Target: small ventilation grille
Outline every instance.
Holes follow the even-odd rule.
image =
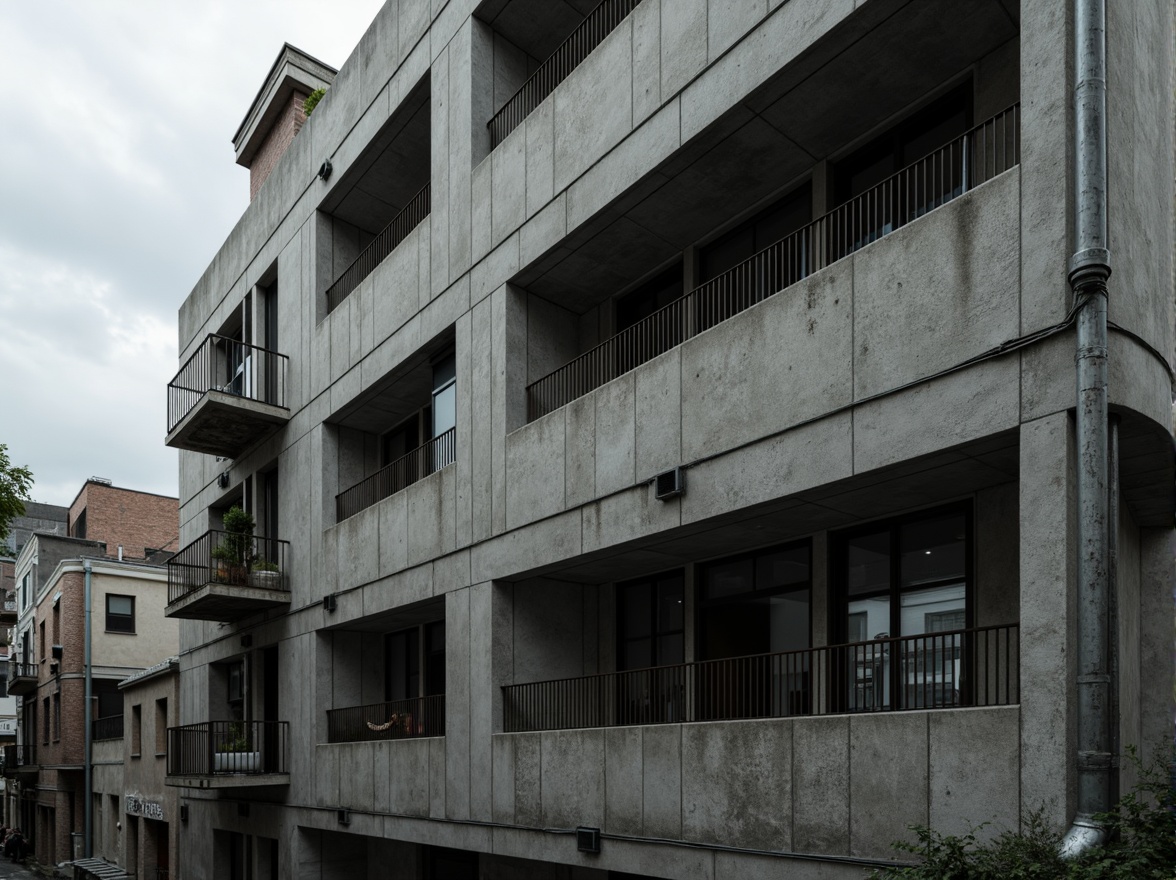
[[[230,476],[228,471],[218,474],[218,484],[221,489],[225,489],[229,487],[230,483]]]
[[[598,854],[600,853],[600,828],[578,827],[576,832],[577,842],[577,848],[579,852]]]
[[[655,479],[655,495],[658,500],[664,501],[682,495],[685,490],[685,472],[683,468],[678,467],[657,475]]]

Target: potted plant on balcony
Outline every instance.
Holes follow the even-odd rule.
[[[220,535],[218,544],[211,550],[211,556],[217,563],[216,581],[242,586],[247,583],[250,565],[255,557],[253,545],[254,517],[237,505],[233,505],[224,515],[222,520],[224,532]]]
[[[216,743],[215,748],[213,773],[244,773],[257,772],[260,766],[260,752],[251,749],[248,734],[243,723],[233,722]]]
[[[277,564],[266,560],[260,560],[253,563],[250,579],[250,584],[255,587],[274,590],[279,589],[281,581],[281,573]]]

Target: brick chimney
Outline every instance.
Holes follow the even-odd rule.
[[[250,201],[254,198],[307,119],[302,105],[309,94],[319,88],[328,88],[338,71],[287,43],[279,53],[267,77],[233,138],[237,164],[250,169]]]

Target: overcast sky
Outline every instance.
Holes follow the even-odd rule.
[[[116,485],[171,495],[177,494],[177,454],[164,446],[166,385],[177,370],[176,311],[248,203],[248,171],[235,164],[231,139],[285,40],[338,69],[382,5],[380,0],[202,0],[179,4],[160,0],[0,0],[0,81],[6,86],[0,118],[0,442],[8,445],[12,463],[30,466],[36,478],[34,500],[67,505],[90,475],[111,478]]]

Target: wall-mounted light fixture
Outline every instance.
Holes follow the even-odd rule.
[[[325,182],[328,180],[331,175],[333,168],[332,164],[329,159],[328,159],[323,162],[318,171],[318,177]]]

